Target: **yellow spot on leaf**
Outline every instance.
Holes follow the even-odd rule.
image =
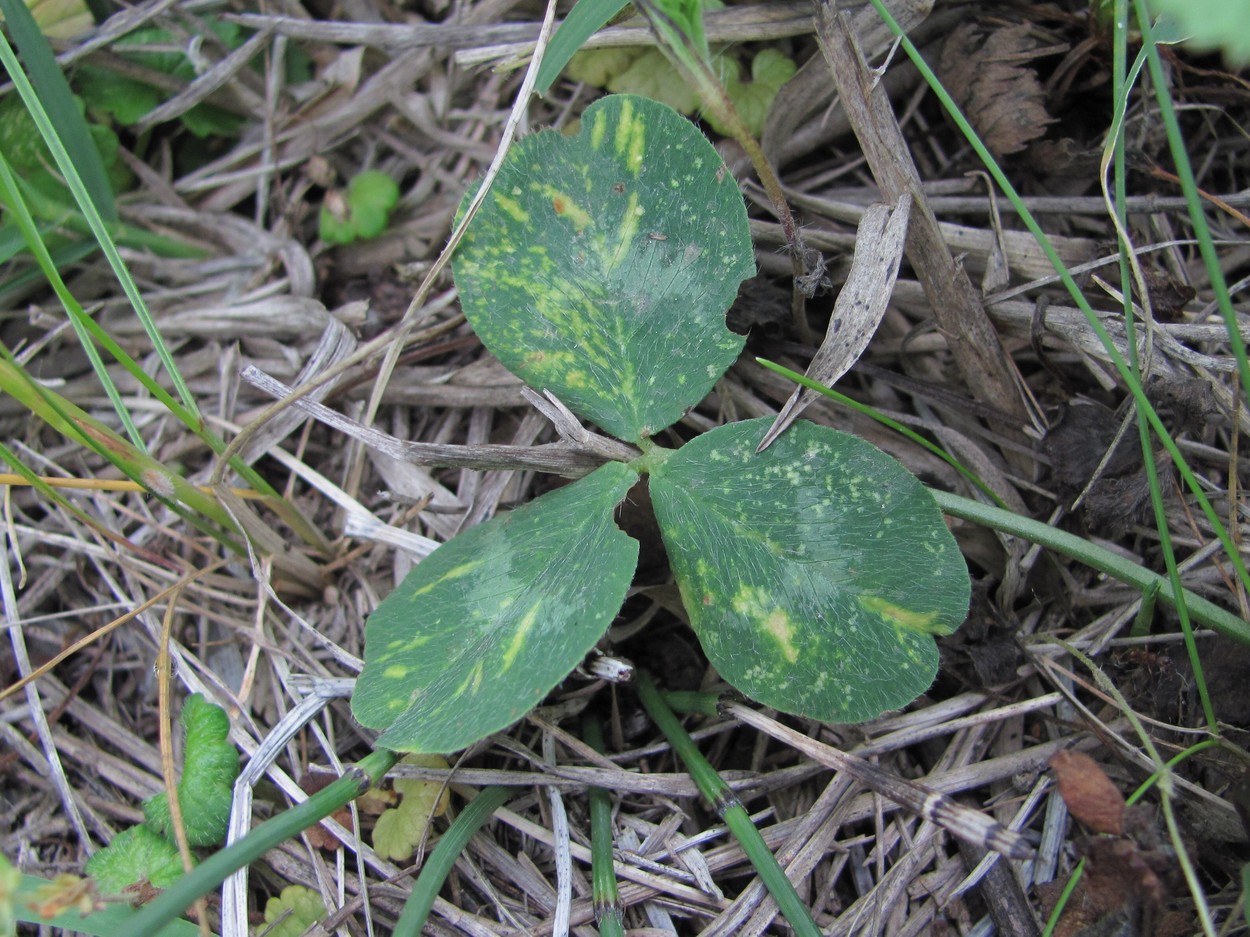
[[[622,105],[614,143],[617,156],[623,158],[628,171],[636,176],[640,173],[645,152],[645,124],[640,120],[635,119],[632,103],[625,100]]]
[[[521,224],[528,224],[530,220],[530,214],[515,200],[502,194],[495,193],[494,197],[497,205],[507,214],[517,222]]]
[[[597,151],[601,148],[606,132],[606,119],[603,111],[599,111],[595,114],[595,118],[591,128],[590,141],[590,145],[592,149]]]
[[[783,655],[789,663],[794,664],[798,657],[798,652],[792,643],[794,630],[787,614],[779,609],[775,609],[764,619],[764,626],[766,631],[778,644]]]
[[[585,228],[591,224],[591,216],[587,211],[575,202],[571,196],[549,185],[544,185],[541,190],[546,197],[550,199],[553,211],[560,217],[568,218],[573,224],[576,232],[580,234]]]
[[[904,608],[877,596],[862,595],[858,597],[859,604],[867,611],[879,615],[898,627],[922,633],[944,635],[952,633],[952,629],[943,623],[936,622],[938,611],[919,612]]]
[[[383,672],[384,677],[390,679],[401,679],[407,676],[409,672],[409,668],[401,664],[393,664],[386,667]]]
[[[507,671],[513,664],[518,654],[524,647],[529,634],[537,620],[541,604],[536,602],[520,621],[509,645],[503,656],[501,672]]]
[[[478,560],[461,564],[449,570],[441,577],[419,588],[412,593],[413,598],[430,592],[442,583],[462,578],[470,573],[480,565],[482,561]]]
[[[798,650],[793,644],[794,628],[787,613],[778,607],[772,597],[762,588],[743,585],[739,588],[730,603],[733,610],[761,629],[767,635],[776,642],[782,655],[792,665],[798,659]]]

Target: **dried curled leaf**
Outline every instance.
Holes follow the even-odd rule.
[[[1095,832],[1117,835],[1122,835],[1125,806],[1123,795],[1094,759],[1082,753],[1063,749],[1051,757],[1049,763],[1056,773],[1060,794],[1072,815]]]
[[[1030,27],[1026,24],[1002,28],[988,33],[975,23],[964,23],[953,30],[944,43],[938,66],[939,77],[992,154],[998,158],[1021,151],[1032,141],[1044,135],[1047,126],[1054,121],[1044,107],[1045,94],[1035,72],[1022,62],[1036,46],[1029,34]]]

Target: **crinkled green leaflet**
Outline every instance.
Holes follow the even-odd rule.
[[[743,200],[734,179],[708,141],[693,124],[663,104],[631,95],[612,95],[587,108],[575,138],[548,129],[528,136],[514,146],[455,256],[454,273],[464,312],[488,350],[533,388],[552,391],[569,409],[621,439],[637,442],[672,424],[704,397],[740,352],[744,339],[725,328],[724,315],[742,280],[754,273],[753,253]]]
[[[771,421],[755,420],[715,428],[654,465],[649,489],[670,561],[692,624],[711,662],[724,678],[753,699],[787,712],[838,723],[861,721],[909,703],[926,690],[936,674],[938,656],[933,635],[950,633],[962,623],[969,604],[969,582],[964,561],[932,497],[901,464],[863,440],[800,420],[761,455],[753,451]]]
[[[443,752],[457,751],[521,718],[579,663],[600,638],[622,604],[637,562],[638,544],[614,525],[613,510],[640,476],[632,467],[613,461],[577,481],[455,537],[424,559],[369,617],[366,629],[366,663],[352,699],[353,714],[366,726],[384,730],[377,743],[394,751]]]

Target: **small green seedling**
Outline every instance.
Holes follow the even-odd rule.
[[[290,885],[283,889],[280,894],[269,898],[264,909],[264,920],[267,927],[263,932],[269,937],[298,937],[327,916],[327,911],[320,895],[312,889],[299,885]]]
[[[185,701],[180,719],[185,733],[183,773],[177,788],[182,817],[189,844],[198,847],[217,845],[224,841],[233,797],[232,787],[239,774],[239,753],[228,740],[229,718],[223,710],[196,693]],[[182,863],[174,841],[167,795],[161,792],[144,803],[145,822],[118,834],[108,846],[93,855],[83,871],[97,880],[101,893],[118,895],[131,886],[145,882],[162,889],[184,874]]]
[[[522,717],[584,658],[617,614],[632,578],[640,546],[613,523],[613,512],[632,486],[648,475],[651,499],[684,606],[709,659],[725,679],[766,706],[827,721],[861,721],[909,703],[929,686],[937,670],[935,635],[952,632],[965,618],[969,596],[968,570],[932,496],[900,464],[863,440],[800,421],[761,454],[755,451],[769,421],[755,420],[718,427],[672,451],[654,439],[706,395],[737,357],[745,340],[725,328],[724,315],[742,281],[755,271],[743,196],[715,150],[690,122],[662,103],[619,94],[588,107],[576,138],[544,130],[515,145],[460,247],[453,267],[464,310],[487,349],[529,385],[552,392],[575,413],[642,451],[630,462],[616,461],[451,540],[422,561],[370,617],[366,632],[366,662],[351,703],[359,721],[382,732],[378,744],[396,751],[456,751]]]
[[[367,240],[377,237],[385,230],[392,210],[399,201],[400,188],[393,178],[378,170],[365,170],[351,179],[345,192],[333,190],[328,193],[321,209],[319,231],[320,238],[330,244],[343,245],[359,240]]]

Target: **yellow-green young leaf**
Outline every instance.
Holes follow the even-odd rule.
[[[734,105],[743,121],[754,136],[759,136],[770,108],[780,89],[798,70],[793,60],[774,48],[766,48],[757,53],[751,63],[752,79],[747,83],[734,76],[725,80],[725,86]],[[716,120],[715,116],[709,113],[707,118],[711,126],[720,133],[728,135],[729,131]]]
[[[703,397],[740,352],[744,340],[725,328],[724,315],[742,280],[755,271],[743,196],[715,150],[694,125],[663,104],[634,96],[613,94],[587,108],[576,138],[545,130],[522,139],[513,148],[455,257],[454,272],[464,311],[485,345],[502,363],[534,388],[551,390],[575,412],[622,439],[637,441],[665,428]]]
[[[576,666],[599,639],[621,606],[637,560],[638,543],[616,528],[612,512],[638,478],[637,471],[621,463],[608,463],[581,479],[457,536],[425,558],[368,618],[364,667],[352,697],[353,714],[367,727],[384,730],[377,743],[394,751],[447,752],[459,750],[521,718]]]
[[[450,795],[446,783],[405,778],[397,778],[394,783],[395,790],[402,795],[399,804],[394,808],[384,811],[378,818],[372,837],[375,850],[380,855],[398,862],[410,857],[424,837],[431,820],[444,814],[450,803]],[[423,767],[447,769],[450,764],[438,754],[406,755],[399,763]]]
[[[644,48],[624,47],[609,47],[579,51],[569,62],[566,71],[572,80],[603,89],[618,75],[625,71],[632,63],[647,52]],[[544,68],[548,60],[544,57]]]
[[[326,917],[327,913],[322,897],[315,890],[299,885],[290,885],[283,889],[279,895],[268,898],[264,911],[264,920],[269,929],[265,930],[267,937],[298,937],[311,926]]]
[[[927,689],[936,673],[938,654],[932,635],[952,633],[966,617],[970,587],[965,563],[932,497],[902,465],[863,440],[800,420],[760,455],[753,451],[771,422],[767,419],[720,426],[655,463],[649,489],[674,574],[693,626],[711,662],[725,679],[757,701],[790,713],[836,722],[863,721],[910,702]]]
[[[688,116],[701,106],[699,96],[691,82],[669,59],[659,48],[651,48],[635,59],[618,73],[607,81],[606,86],[611,92],[639,95],[659,101]]]
[[[185,731],[184,764],[182,775],[177,787],[183,822],[190,846],[207,846],[221,843],[225,837],[232,801],[232,787],[239,774],[239,759],[237,751],[229,741],[229,720],[224,710],[208,701],[199,694],[193,694],[184,704],[180,720]],[[167,795],[161,792],[143,804],[146,822],[157,832],[168,837],[173,836]]]

